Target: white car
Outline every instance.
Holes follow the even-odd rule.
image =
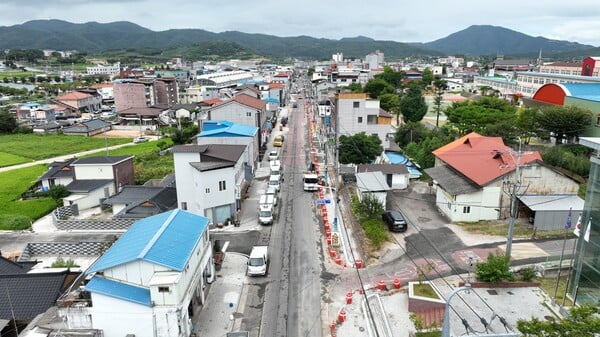
[[[134,138],[133,142],[136,143],[141,143],[146,142],[150,139],[149,138],[141,136],[139,137]]]
[[[273,160],[277,160],[278,158],[278,151],[270,151],[268,155],[268,159],[269,161]]]

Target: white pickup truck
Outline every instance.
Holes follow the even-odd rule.
[[[251,251],[248,261],[247,266],[247,273],[249,276],[262,275],[267,275],[268,255],[268,246],[254,246]]]

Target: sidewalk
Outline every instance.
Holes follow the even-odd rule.
[[[242,314],[237,310],[243,310],[245,303],[239,303],[245,301],[247,288],[245,287],[246,277],[246,267],[247,257],[240,254],[226,252],[224,260],[220,271],[215,272],[215,281],[211,284],[211,288],[208,293],[205,304],[197,316],[192,319],[194,330],[197,336],[206,336],[217,337],[226,336],[227,332],[237,331],[240,324]]]

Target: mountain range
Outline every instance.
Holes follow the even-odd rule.
[[[341,52],[348,58],[358,58],[377,50],[384,52],[387,60],[414,56],[435,56],[452,55],[493,56],[498,54],[528,56],[535,57],[541,49],[545,56],[567,54],[572,57],[593,55],[599,48],[574,42],[554,40],[541,37],[534,37],[502,27],[483,25],[474,25],[435,41],[424,43],[406,43],[391,41],[381,41],[362,36],[337,40],[305,36],[285,37],[263,34],[251,34],[235,31],[216,33],[200,29],[174,29],[163,31],[153,31],[130,22],[121,22],[103,23],[91,22],[79,24],[58,20],[35,20],[12,26],[0,26],[0,49],[36,49],[75,50],[92,54],[97,54],[120,50],[150,52],[165,57],[180,56],[189,57],[202,51],[206,54],[207,45],[215,52],[228,53],[243,57],[260,56],[276,59],[288,58],[327,59],[334,53]]]

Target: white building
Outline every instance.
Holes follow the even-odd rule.
[[[232,217],[241,206],[241,193],[248,183],[245,176],[246,166],[252,165],[246,145],[239,145],[210,144],[206,145],[185,145],[173,147],[174,162],[177,192],[177,197],[179,208],[209,218],[214,224],[223,223]]]
[[[396,130],[392,123],[393,116],[380,108],[380,104],[379,100],[369,98],[368,94],[364,93],[340,93],[336,95],[335,103],[336,125],[338,138],[340,135],[352,136],[362,131],[368,135],[377,135],[381,141],[383,148],[386,149],[390,147],[390,143]]]
[[[113,75],[117,75],[121,72],[120,62],[108,66],[104,65],[99,65],[85,68],[88,75],[107,75],[111,76]]]
[[[518,178],[526,188],[528,194],[541,195],[576,195],[579,187],[576,182],[543,164],[541,156],[537,151],[533,152],[513,153],[512,149],[505,145],[501,137],[485,137],[473,132],[455,141],[435,150],[433,153],[436,158],[435,167],[424,170],[434,179],[434,185],[436,189],[436,206],[453,222],[475,222],[483,220],[496,220],[508,218],[511,195],[503,191],[507,184],[515,181],[517,172],[520,174]]]
[[[140,336],[173,337],[189,337],[193,331],[189,312],[204,303],[206,298],[206,285],[213,281],[215,272],[212,260],[212,248],[209,237],[209,219],[177,209],[140,220],[134,223],[85,273],[91,277],[82,290],[90,294],[90,299],[75,301],[72,305],[61,308],[59,314],[69,329],[100,329],[105,337]]]
[[[378,50],[376,50],[376,51],[365,56],[365,64],[368,65],[368,69],[375,69],[382,68],[384,64],[384,53]]]

